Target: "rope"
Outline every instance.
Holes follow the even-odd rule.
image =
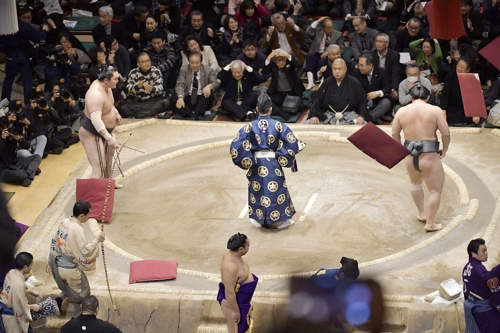
[[[103,210],[101,218],[101,232],[104,233],[104,225],[106,210],[108,202],[110,189],[112,182],[112,176],[115,168],[117,164],[119,155],[121,151],[125,146],[126,143],[130,138],[132,134],[131,132],[128,137],[124,142],[122,146],[116,152],[116,156],[109,175],[107,188],[106,193]],[[105,248],[104,244],[101,244],[101,249],[103,262],[106,281],[108,293],[115,312],[118,310],[114,302],[111,292],[105,255]]]

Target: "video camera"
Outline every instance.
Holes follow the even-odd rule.
[[[55,45],[47,44],[46,42],[42,42],[39,47],[47,56],[53,56],[55,57],[55,61],[61,64],[66,64],[69,59],[69,58],[68,54],[61,52],[65,50],[64,49],[62,45]]]
[[[26,117],[22,111],[22,104],[21,100],[14,100],[9,103],[9,109],[13,111],[15,111],[15,115],[18,121],[22,121],[22,120],[26,119]]]

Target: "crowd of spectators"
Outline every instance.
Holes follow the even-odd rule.
[[[11,154],[2,153],[0,172],[24,170],[24,178],[13,181],[28,186],[33,177],[20,162],[29,153],[43,158],[48,153],[58,154],[79,139],[71,128],[84,106],[84,97],[90,83],[96,79],[100,66],[115,66],[120,74],[120,81],[114,92],[115,104],[123,116],[137,118],[158,116],[169,117],[173,114],[185,119],[200,120],[207,114],[218,110],[236,121],[255,120],[256,90],[267,90],[273,101],[273,115],[288,121],[294,113],[311,106],[310,123],[329,123],[327,113],[352,112],[349,123],[390,121],[399,108],[411,102],[407,93],[418,79],[433,93],[428,103],[441,106],[451,126],[475,126],[481,119],[465,117],[457,73],[477,73],[485,91],[485,104],[490,107],[500,95],[499,71],[477,52],[500,35],[500,0],[460,0],[465,36],[451,40],[439,40],[430,36],[424,1],[389,0],[384,9],[380,0],[194,0],[189,3],[178,0],[133,0],[133,7],[125,6],[130,1],[98,1],[82,6],[78,1],[30,0],[18,2],[19,33],[0,37],[1,48],[6,54],[5,78],[2,87],[2,99],[10,100],[13,83],[18,82],[24,86],[24,106],[12,100],[2,121],[2,148]],[[87,50],[63,23],[63,11],[72,6],[93,11],[100,23],[91,31],[95,46]],[[334,90],[325,92],[329,80],[341,83],[346,75],[354,88],[346,105],[324,97]],[[312,107],[304,98],[293,112],[281,105],[291,98],[305,96],[304,91],[313,91],[319,88],[323,90],[321,102],[312,92]],[[13,133],[6,130],[13,126],[19,128]],[[335,103],[341,110],[332,109]]]

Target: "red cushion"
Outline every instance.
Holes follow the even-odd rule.
[[[91,179],[77,179],[76,184],[76,200],[83,200],[89,202],[92,206],[90,217],[95,218],[98,222],[102,222],[102,216],[109,179],[104,179],[93,178]],[[111,182],[104,220],[105,223],[110,223],[112,215],[114,203],[115,185],[115,180],[112,180]]]
[[[390,169],[401,161],[405,157],[410,154],[409,150],[392,138],[379,128],[372,123],[368,123],[355,133],[348,138],[348,140],[364,153],[376,160],[376,161]]]
[[[175,279],[177,274],[177,261],[167,260],[142,260],[140,261],[135,261],[130,263],[130,270],[129,283],[155,281],[168,280]]]
[[[482,89],[480,81],[476,77],[474,73],[457,73],[464,107],[464,112],[467,117],[481,117],[486,118],[487,114],[485,104],[482,102],[484,98]]]

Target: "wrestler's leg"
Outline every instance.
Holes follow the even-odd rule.
[[[435,224],[435,219],[440,204],[440,200],[445,178],[444,171],[441,161],[436,153],[424,153],[420,158],[420,162],[423,179],[430,193],[427,203],[427,212],[428,210],[427,222],[425,226],[425,231],[435,231],[440,230],[443,228],[442,224]]]
[[[104,145],[102,140],[96,140],[96,136],[95,136],[82,127],[80,127],[79,132],[79,137],[82,144],[86,152],[88,160],[92,168],[92,172],[89,178],[101,178],[102,173],[99,156],[99,151],[104,152]],[[99,150],[98,148],[97,144],[99,146]]]
[[[410,191],[414,202],[418,210],[418,220],[424,221],[427,219],[426,214],[424,207],[424,194],[423,190],[421,186],[422,182],[422,173],[414,169],[413,162],[413,156],[410,155],[405,158],[405,162],[407,170],[411,183],[412,183]]]
[[[226,299],[223,299],[221,303],[221,309],[227,321],[228,333],[238,333],[235,328],[237,323],[232,319],[232,312],[233,312],[230,308],[227,303],[228,303]]]

